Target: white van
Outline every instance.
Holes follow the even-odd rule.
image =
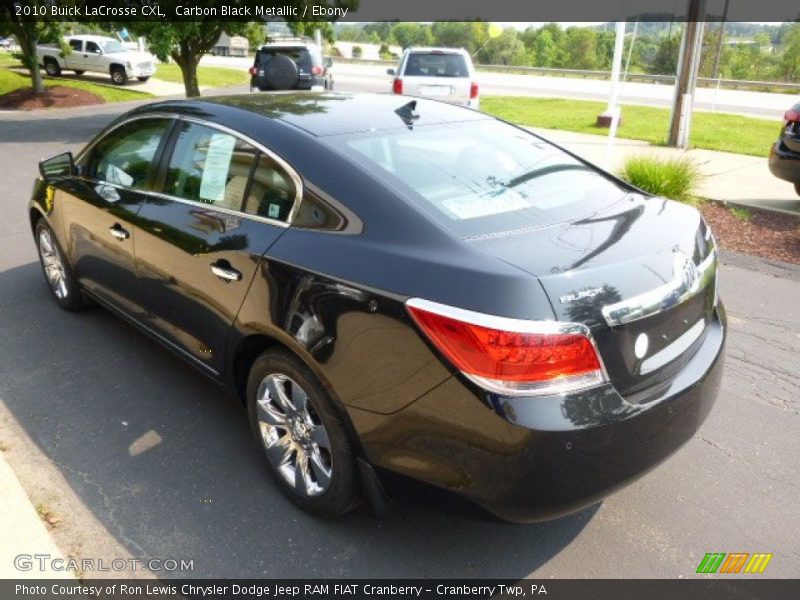
[[[387,73],[394,77],[392,87],[393,93],[402,95],[426,97],[451,103],[464,105],[475,109],[479,109],[479,88],[474,67],[470,55],[465,49],[443,48],[409,48],[404,51],[397,69],[388,69]]]

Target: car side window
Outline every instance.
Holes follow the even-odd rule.
[[[100,53],[100,48],[98,44],[94,42],[90,41],[86,41],[85,49],[85,53],[96,54]]]
[[[132,121],[114,130],[94,146],[91,153],[87,174],[91,179],[141,190],[147,189],[149,176],[155,167],[154,162],[159,145],[170,123],[168,119],[148,119]]]
[[[174,149],[170,158],[164,192],[172,196],[231,210],[241,210],[253,165],[258,151],[255,147],[229,134],[210,127],[184,121],[180,126]]]
[[[69,45],[74,52],[80,52],[82,48],[82,41],[77,39],[71,39],[73,40],[69,40]]]
[[[260,153],[243,209],[248,214],[264,217],[281,221],[287,221],[296,197],[297,189],[293,179],[277,161],[265,153]]]

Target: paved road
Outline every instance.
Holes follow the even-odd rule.
[[[320,521],[304,515],[283,499],[270,480],[248,434],[244,413],[195,372],[126,325],[99,309],[76,315],[62,313],[49,298],[37,265],[24,209],[38,158],[82,145],[121,106],[35,115],[4,115],[0,121],[0,212],[0,435],[7,458],[35,503],[42,503],[64,519],[53,532],[64,553],[87,557],[168,557],[194,559],[194,577],[251,576],[385,576],[690,577],[704,552],[762,551],[776,554],[767,571],[772,576],[798,576],[800,557],[796,524],[800,495],[800,379],[796,365],[800,349],[800,271],[729,256],[722,269],[722,291],[730,313],[730,335],[725,380],[719,402],[699,434],[672,459],[636,483],[589,510],[551,523],[531,525],[502,524],[463,502],[416,485],[399,486],[399,506],[379,522],[362,509],[337,522]]]
[[[480,72],[478,77],[483,95],[501,95],[542,96],[607,101],[611,84],[607,81],[588,79]],[[784,113],[797,100],[795,95],[706,88],[697,88],[695,108],[699,110],[726,112],[776,120],[780,120]],[[334,66],[334,79],[338,90],[385,92],[391,89],[391,77],[386,74],[386,68],[381,66],[338,63]],[[625,103],[669,107],[673,101],[673,85],[624,82],[621,92],[621,101]],[[205,56],[201,64],[224,66],[246,69],[252,65],[252,59]]]

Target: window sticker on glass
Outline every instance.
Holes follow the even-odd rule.
[[[202,200],[213,202],[223,201],[229,168],[236,139],[230,135],[214,133],[211,137],[205,159],[199,195]]]
[[[279,217],[280,213],[280,206],[276,204],[270,203],[268,209],[268,216],[271,218],[276,219]]]

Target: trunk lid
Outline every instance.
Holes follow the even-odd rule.
[[[589,217],[536,229],[475,239],[469,241],[503,261],[537,277],[548,296],[558,320],[586,324],[591,330],[610,378],[621,395],[632,394],[647,387],[666,381],[682,367],[703,340],[706,325],[713,319],[716,296],[716,259],[713,238],[695,208],[667,200],[631,195],[625,200]]]

